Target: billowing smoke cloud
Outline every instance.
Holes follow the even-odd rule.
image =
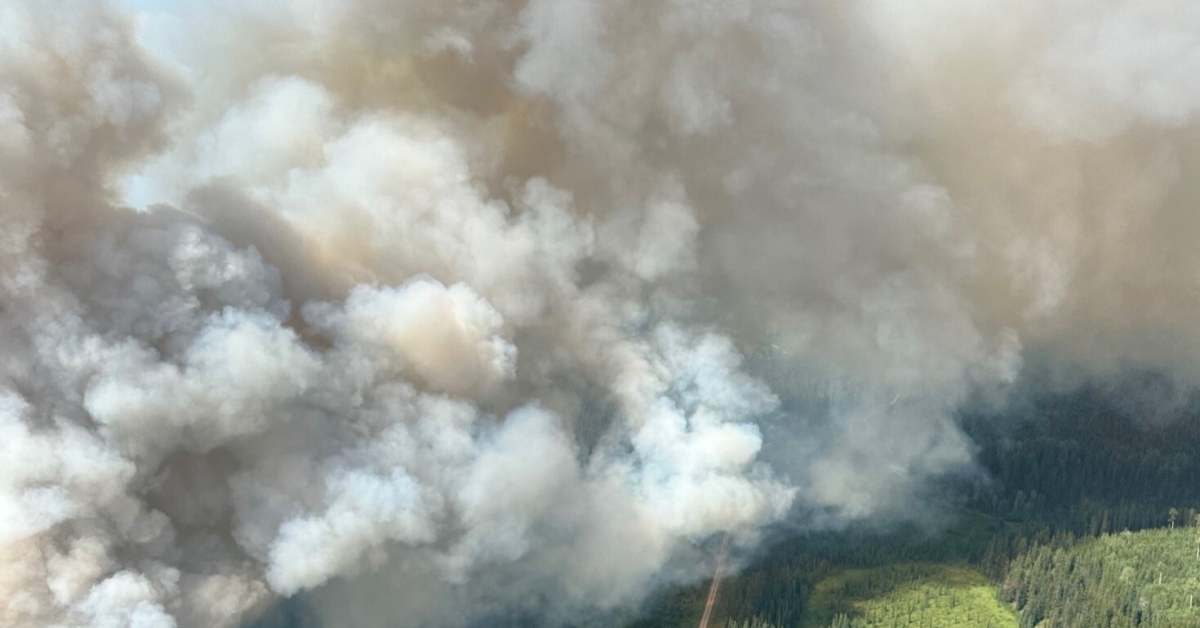
[[[972,446],[952,417],[968,396],[998,397],[1034,361],[1060,386],[1143,368],[1168,373],[1173,392],[1195,385],[1200,271],[1193,176],[1200,93],[1187,78],[1200,57],[1200,13],[1186,2],[1046,2],[1017,7],[985,2],[592,1],[588,0],[144,2],[139,10],[102,2],[15,0],[0,6],[0,552],[0,624],[18,626],[238,626],[282,596],[306,593],[333,625],[459,625],[515,611],[555,620],[634,604],[659,583],[702,576],[698,544],[726,532],[743,548],[794,512],[810,525],[910,513],[932,478],[971,471]]]

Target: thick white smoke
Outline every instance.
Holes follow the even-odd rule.
[[[971,468],[971,445],[951,417],[967,395],[1004,389],[1034,354],[1065,384],[1137,368],[1161,369],[1191,387],[1200,337],[1190,323],[1200,299],[1197,188],[1191,180],[1200,94],[1186,78],[1200,56],[1200,13],[1185,2],[1046,2],[1020,7],[984,2],[594,1],[590,0],[138,2],[139,9],[104,2],[16,0],[0,5],[0,553],[0,624],[18,626],[236,626],[281,597],[308,591],[332,625],[458,625],[513,610],[557,618],[634,604],[659,582],[699,576],[695,545],[724,532],[744,546],[798,505],[831,521],[907,512],[930,479]]]

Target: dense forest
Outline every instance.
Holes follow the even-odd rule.
[[[1078,535],[1166,525],[1169,509],[1200,506],[1200,458],[1194,454],[1200,442],[1200,423],[1190,405],[1176,410],[1177,416],[1162,424],[1151,423],[1137,413],[1139,407],[1124,407],[1107,392],[1085,389],[1068,394],[1041,396],[1024,411],[1002,415],[968,414],[961,419],[965,430],[980,447],[980,461],[991,481],[971,496],[970,508],[1007,519],[1036,520],[1058,530],[1069,530]]]
[[[1179,627],[1200,625],[1200,528],[1170,528],[1135,532],[1121,532],[1078,541],[1063,539],[1031,548],[1012,561],[1001,587],[1002,597],[1021,610],[1021,627],[1052,626],[1095,628],[1132,626]]]

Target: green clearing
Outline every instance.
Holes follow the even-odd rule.
[[[980,572],[965,566],[924,563],[907,563],[867,569],[851,569],[838,572],[818,582],[814,588],[804,625],[808,628],[823,628],[829,626],[861,628],[873,627],[971,627],[1014,628],[1018,626],[1016,614],[997,598],[995,586]]]

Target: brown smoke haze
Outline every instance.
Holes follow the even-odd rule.
[[[953,417],[969,398],[1001,399],[1035,361],[1054,387],[1109,380],[1132,368],[1165,373],[1180,391],[1200,383],[1200,210],[1200,5],[1185,0],[1089,1],[482,0],[4,1],[0,18],[0,626],[241,626],[284,596],[306,594],[331,626],[458,626],[514,609],[554,619],[634,607],[656,586],[709,576],[701,544],[728,533],[732,552],[752,548],[773,525],[835,525],[865,517],[913,517],[931,480],[972,471],[973,446]]]

